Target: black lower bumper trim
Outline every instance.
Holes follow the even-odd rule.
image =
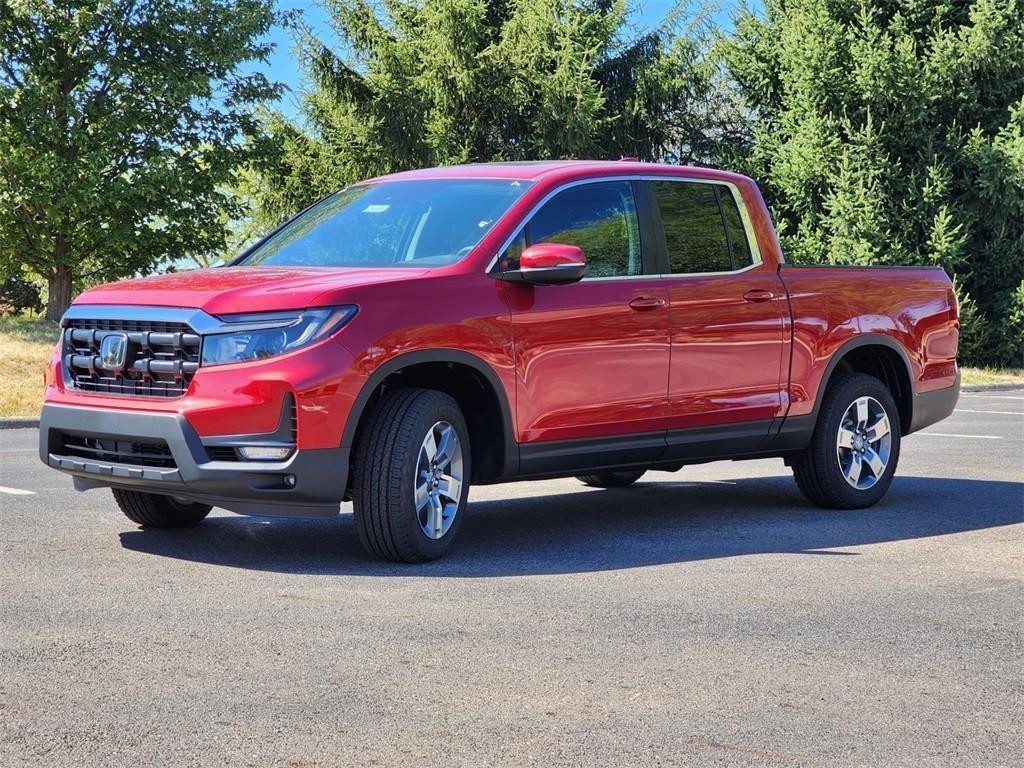
[[[958,369],[954,385],[949,387],[915,395],[914,399],[912,421],[909,433],[915,432],[930,426],[952,414],[959,397],[961,382],[961,375]]]
[[[341,449],[298,450],[283,462],[212,461],[198,436],[183,416],[174,414],[115,411],[62,405],[45,405],[40,420],[40,457],[45,464],[73,475],[78,490],[100,487],[123,487],[141,491],[172,495],[209,504],[242,514],[307,517],[336,516],[343,497],[348,470],[347,453]],[[130,442],[160,440],[167,444],[174,459],[174,467],[138,466],[67,454],[63,447],[68,435]],[[295,476],[294,487],[285,484],[287,475]]]

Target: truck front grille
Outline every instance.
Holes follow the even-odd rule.
[[[167,443],[163,440],[131,441],[89,437],[75,434],[60,434],[59,451],[61,455],[101,462],[163,468],[176,468],[176,463]]]
[[[82,319],[69,319],[63,334],[63,360],[71,386],[82,391],[118,395],[175,398],[184,395],[200,363],[201,337],[184,323],[140,320]],[[112,334],[126,336],[127,346],[123,367],[118,371],[105,368],[99,356],[104,337]]]

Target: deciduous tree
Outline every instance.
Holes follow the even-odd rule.
[[[79,284],[123,277],[152,268],[163,260],[222,249],[225,236],[225,210],[236,204],[227,190],[236,167],[261,149],[258,141],[241,142],[241,136],[256,129],[252,106],[277,94],[263,74],[241,72],[241,64],[265,57],[268,47],[259,41],[276,18],[269,0],[0,0],[0,271],[12,274],[25,270],[45,278],[49,288],[47,318],[59,319]]]

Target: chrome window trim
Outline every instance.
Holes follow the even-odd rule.
[[[617,280],[657,279],[735,275],[760,267],[764,262],[749,213],[738,187],[732,182],[719,179],[704,179],[686,176],[650,174],[623,175],[592,177],[570,181],[558,186],[552,190],[533,206],[510,237],[505,241],[492,258],[485,269],[485,274],[491,275],[501,254],[505,252],[522,232],[539,210],[556,195],[568,189],[588,184],[622,181],[663,181],[722,185],[728,188],[739,211],[744,230],[753,260],[751,264],[736,270],[709,272],[655,274],[627,275],[599,277],[584,277],[582,282]]]

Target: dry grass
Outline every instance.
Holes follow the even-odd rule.
[[[1024,387],[1024,369],[1009,369],[975,368],[966,367],[962,369],[962,385],[967,386],[1017,386]]]
[[[23,318],[0,317],[0,347],[3,351],[6,362],[0,372],[0,418],[37,418],[40,412],[42,396],[42,374],[44,365],[51,355],[59,335],[59,329],[55,324],[34,318]]]
[[[36,418],[40,412],[42,393],[42,370],[60,334],[57,326],[37,318],[17,317],[0,317],[0,346],[8,362],[0,371],[0,418]],[[1024,386],[1024,369],[968,368],[963,369],[962,382],[965,387],[980,386]]]

